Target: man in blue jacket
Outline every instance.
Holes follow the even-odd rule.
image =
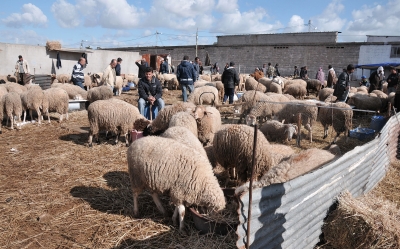
[[[181,86],[182,90],[183,101],[187,103],[187,90],[191,93],[193,92],[194,88],[194,82],[196,78],[196,72],[193,66],[189,61],[189,56],[185,55],[182,62],[178,65],[176,75],[179,82]]]
[[[144,111],[146,104],[157,105],[158,107],[158,112],[164,108],[165,104],[162,98],[162,87],[160,81],[153,75],[153,71],[152,67],[147,67],[145,71],[145,77],[141,78],[138,84],[139,99],[138,104],[138,108],[141,115],[145,116]]]
[[[224,93],[225,91],[223,102],[224,104],[228,98],[229,96],[229,104],[233,104],[234,94],[234,87],[238,85],[240,80],[238,74],[235,69],[234,67],[235,63],[231,61],[228,68],[223,72],[222,77],[222,82],[224,85]]]

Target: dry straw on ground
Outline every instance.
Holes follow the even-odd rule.
[[[325,239],[333,248],[370,248],[395,249],[400,248],[400,212],[394,203],[380,198],[373,195],[369,195],[358,198],[353,198],[349,192],[344,192],[338,199],[339,204],[337,209],[329,216],[323,228]]]
[[[55,50],[60,50],[61,48],[61,43],[58,41],[47,41],[46,44],[46,49],[50,51]]]

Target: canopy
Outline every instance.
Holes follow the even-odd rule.
[[[368,69],[376,69],[380,66],[385,67],[395,67],[399,69],[400,69],[400,63],[388,62],[384,62],[382,63],[372,64],[356,65],[355,68]]]

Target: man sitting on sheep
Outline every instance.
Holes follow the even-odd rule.
[[[138,85],[139,99],[138,104],[138,108],[141,115],[145,116],[145,105],[151,105],[151,106],[156,104],[158,108],[158,112],[164,108],[165,104],[162,98],[162,87],[160,82],[153,74],[153,67],[147,67],[145,71],[145,77],[140,79]]]

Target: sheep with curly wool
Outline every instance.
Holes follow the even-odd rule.
[[[83,99],[87,99],[87,91],[76,85],[65,83],[53,83],[51,86],[51,88],[59,88],[64,90],[68,93],[69,99],[79,100]]]
[[[160,137],[169,138],[173,139],[185,145],[194,149],[207,158],[207,154],[204,148],[199,140],[198,141],[197,134],[195,136],[192,131],[191,131],[185,127],[179,126],[172,126],[174,127],[169,127],[165,132],[160,135]]]
[[[142,119],[146,121],[145,117],[140,114],[138,108],[124,101],[117,99],[109,99],[105,100],[99,100],[92,103],[88,108],[88,117],[90,126],[88,143],[91,148],[94,135],[99,143],[99,138],[98,134],[100,130],[110,131],[117,134],[115,144],[117,144],[121,133],[125,136],[125,142],[126,146],[129,146],[129,139],[127,138],[128,134],[131,130],[135,129],[134,125],[136,120]]]
[[[282,94],[282,87],[281,85],[274,82],[272,82],[269,87],[268,90],[270,92],[281,94]]]
[[[27,121],[26,120],[26,114],[28,109],[30,114],[31,120],[33,120],[33,116],[32,111],[36,111],[38,116],[38,123],[41,124],[41,110],[43,110],[43,105],[45,105],[45,107],[48,101],[46,97],[46,96],[41,88],[33,87],[32,88],[25,92],[20,95],[21,99],[22,107],[22,109],[24,113],[24,117],[23,122]]]
[[[6,88],[8,92],[14,92],[20,94],[23,92],[27,91],[27,88],[26,87],[21,85],[17,83],[11,83],[13,82],[9,83],[11,82],[4,84],[4,85]]]
[[[321,101],[325,101],[329,96],[333,95],[334,89],[332,88],[324,88],[320,90],[318,94],[318,99]]]
[[[267,88],[262,84],[257,81],[252,77],[250,77],[246,79],[245,84],[245,90],[247,91],[251,90],[255,90],[259,91],[263,93],[266,92]]]
[[[148,135],[158,135],[165,131],[169,126],[170,121],[173,115],[179,112],[193,111],[195,108],[197,106],[190,102],[178,102],[172,105],[168,106],[167,106],[160,111],[157,116],[144,130],[143,135],[147,136]]]
[[[219,104],[219,96],[217,88],[213,86],[202,86],[204,87],[199,87],[194,89],[194,91],[190,94],[188,98],[188,102],[192,102],[196,105],[201,105],[206,104],[211,105],[215,105]]]
[[[99,86],[101,87],[97,87],[90,89],[87,93],[87,100],[91,103],[98,100],[104,100],[111,99],[113,96],[113,92],[110,87],[106,86]]]
[[[289,146],[281,144],[270,144],[269,148],[268,146],[268,151],[271,155],[273,161],[272,165],[277,165],[283,161],[283,160],[287,159],[291,156],[295,154],[295,151]]]
[[[176,226],[176,220],[179,214],[179,227],[181,231],[184,227],[185,206],[189,206],[196,205],[212,209],[216,211],[222,210],[226,204],[224,195],[212,170],[209,160],[194,149],[170,138],[156,137],[152,136],[139,139],[132,143],[127,152],[128,168],[133,193],[134,215],[137,216],[139,212],[138,199],[139,194],[144,190],[149,190],[157,207],[162,214],[166,213],[157,194],[168,193],[172,202],[175,206],[174,216],[172,216],[173,222]]]
[[[297,125],[291,124],[284,124],[281,122],[274,120],[268,120],[260,127],[260,131],[264,134],[268,141],[272,141],[283,142],[291,141],[292,137],[297,134]]]
[[[379,97],[371,96],[363,94],[358,94],[358,93],[350,97],[348,102],[349,104],[353,104],[355,105],[357,109],[365,110],[369,110],[376,111],[381,110],[382,106],[382,102],[380,98]]]
[[[352,108],[347,104],[343,102],[339,102],[333,103],[323,105],[319,104],[319,110],[318,119],[321,123],[324,128],[324,134],[323,138],[325,139],[328,134],[328,128],[332,125],[336,133],[336,137],[334,139],[333,143],[336,143],[337,139],[340,135],[341,132],[344,132],[347,136],[352,128],[352,124],[353,112]]]
[[[289,94],[296,98],[300,99],[304,99],[307,93],[307,88],[299,84],[289,84],[291,85],[286,85],[284,92],[285,94]]]
[[[11,120],[11,124],[10,128],[14,130],[14,116],[18,117],[15,121],[16,121],[17,129],[20,129],[18,121],[21,122],[22,109],[22,105],[20,96],[18,93],[14,92],[9,92],[2,97],[3,99],[3,106],[4,104],[3,110],[5,113],[7,117],[7,121],[6,126],[8,125],[8,120]]]
[[[196,138],[196,140],[198,136],[197,125],[196,119],[188,112],[177,112],[177,113],[173,115],[169,123],[169,128],[174,127],[183,127],[191,131]]]
[[[316,96],[318,96],[318,94],[322,87],[322,82],[320,80],[316,79],[307,79],[306,81],[307,85],[306,90],[307,88],[307,97],[309,94],[310,90],[312,90],[316,92]]]
[[[194,111],[194,118],[196,119],[197,125],[198,134],[198,138],[203,145],[205,146],[213,143],[214,136],[216,132],[220,129],[221,125],[221,117],[220,113],[216,108],[208,106],[207,107],[203,106],[197,106]]]
[[[214,152],[217,162],[224,168],[229,171],[233,168],[237,173],[238,181],[242,183],[248,181],[250,177],[250,170],[252,165],[254,132],[254,128],[246,125],[238,125],[235,124],[231,125],[224,125],[215,135],[213,143]],[[257,134],[258,137],[256,147],[256,153],[254,169],[254,174],[253,176],[256,180],[268,171],[272,166],[273,161],[270,153],[269,152],[269,143],[262,133],[258,129]]]
[[[42,108],[42,114],[46,113],[48,118],[48,122],[50,123],[50,119],[49,112],[55,112],[59,114],[60,114],[59,122],[62,122],[64,114],[66,116],[66,120],[68,120],[68,112],[69,100],[68,93],[64,90],[60,88],[50,88],[43,91],[45,95],[43,104]]]

